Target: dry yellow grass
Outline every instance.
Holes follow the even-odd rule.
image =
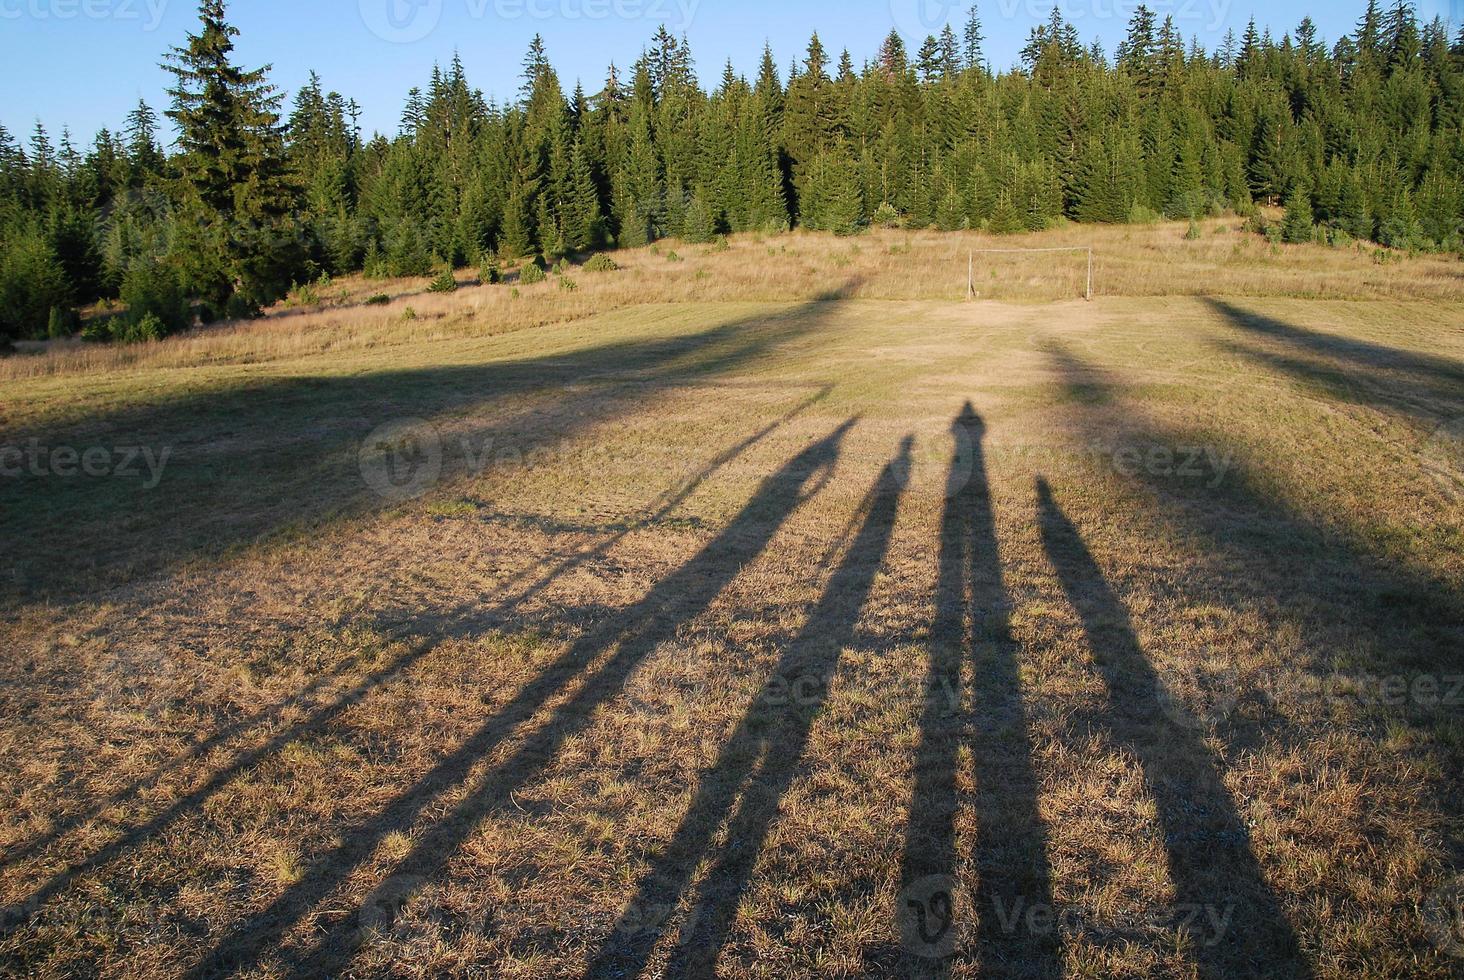
[[[730,251],[617,255],[625,270],[577,289],[494,287],[354,309],[379,283],[343,283],[347,306],[214,329],[147,348],[54,353],[5,362],[2,446],[171,448],[161,479],[0,476],[0,903],[0,970],[17,975],[919,976],[1452,977],[1460,964],[1445,928],[1457,906],[1464,762],[1464,511],[1456,423],[1464,414],[1464,329],[1458,261],[1426,258],[1378,268],[1367,255],[1259,247],[1224,226],[1188,243],[1179,227],[1051,232],[1033,245],[1108,235],[1098,302],[1037,302],[1068,270],[1009,285],[1023,302],[958,302],[971,235],[737,240]],[[440,446],[441,473],[388,500],[371,490],[372,430],[410,417],[418,450]]]

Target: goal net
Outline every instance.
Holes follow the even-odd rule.
[[[1090,246],[1044,248],[998,248],[970,250],[967,259],[967,299],[1021,300],[1092,299],[1094,295],[1094,252]]]

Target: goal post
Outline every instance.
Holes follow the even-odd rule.
[[[1087,262],[1084,295],[1085,300],[1091,301],[1093,297],[1094,273],[1094,249],[1090,246],[1076,246],[1070,247],[1018,248],[974,249],[970,250],[968,258],[968,285],[967,300],[976,298],[975,257],[982,254],[1003,255],[1053,253],[1085,253]]]

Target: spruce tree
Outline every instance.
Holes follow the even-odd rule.
[[[177,164],[184,190],[181,253],[193,287],[218,311],[251,312],[283,295],[299,268],[301,255],[293,219],[297,191],[287,178],[283,137],[278,111],[281,97],[268,81],[268,68],[243,70],[232,62],[236,29],[228,23],[225,0],[203,0],[199,8],[200,30],[174,50],[163,67],[175,77],[175,86],[168,91],[174,102],[168,113],[179,129]]]

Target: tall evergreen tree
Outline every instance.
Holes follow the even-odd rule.
[[[175,50],[163,67],[175,77],[169,116],[178,127],[180,153],[177,163],[184,191],[185,218],[180,227],[188,229],[181,252],[193,287],[220,311],[234,299],[240,310],[253,310],[283,294],[299,267],[301,257],[292,219],[297,195],[286,174],[283,133],[278,112],[281,97],[268,80],[268,68],[241,70],[232,60],[237,30],[228,22],[225,0],[203,0],[199,8],[200,30]]]

